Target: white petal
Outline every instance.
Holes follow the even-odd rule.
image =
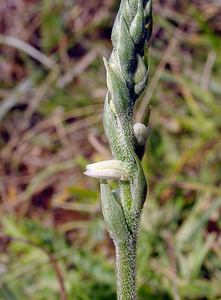
[[[105,160],[107,161],[103,161],[87,165],[86,168],[86,170],[100,170],[109,168],[114,169],[122,169],[125,165],[126,164],[121,161],[117,160]]]
[[[123,176],[122,172],[110,169],[105,169],[101,170],[88,170],[85,172],[83,173],[87,176],[88,176],[100,179],[111,179],[120,180]]]

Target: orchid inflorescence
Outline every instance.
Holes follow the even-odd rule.
[[[147,191],[147,182],[141,165],[141,161],[145,150],[146,141],[148,136],[148,129],[146,124],[138,123],[134,122],[133,114],[135,102],[141,96],[147,85],[148,77],[148,63],[146,42],[149,42],[152,31],[152,0],[122,0],[113,28],[112,35],[113,50],[109,60],[104,58],[104,62],[107,74],[107,84],[108,90],[105,101],[104,110],[104,129],[109,142],[113,157],[113,159],[91,164],[86,167],[86,175],[100,179],[102,211],[108,231],[113,240],[116,250],[117,291],[119,300],[136,300],[136,243],[141,214]],[[117,189],[112,190],[110,179],[117,181]]]

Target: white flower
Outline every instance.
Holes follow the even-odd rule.
[[[86,166],[86,172],[83,173],[87,176],[88,176],[100,179],[112,179],[126,181],[129,177],[130,173],[129,171],[129,167],[127,163],[117,160],[108,160],[100,162],[91,164],[90,164]]]

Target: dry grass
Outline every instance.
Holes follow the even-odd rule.
[[[48,1],[9,0],[0,2],[0,210],[1,214],[0,299],[84,299],[114,299],[112,245],[105,233],[99,209],[97,182],[83,177],[82,172],[88,161],[100,160],[110,156],[102,128],[102,115],[103,99],[106,92],[104,71],[101,56],[108,56],[110,51],[110,32],[117,6],[114,0],[94,1],[86,5],[84,1]],[[221,60],[221,45],[220,41],[221,27],[221,7],[219,1],[154,1],[155,23],[151,52],[151,77],[148,89],[137,109],[136,119],[143,120],[148,103],[152,102],[151,133],[144,164],[149,180],[149,201],[144,211],[138,261],[139,269],[138,279],[139,299],[219,299],[221,295],[220,283],[221,277],[220,250],[221,118],[220,94]]]

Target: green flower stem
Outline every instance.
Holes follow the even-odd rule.
[[[145,149],[146,140],[148,136],[148,129],[145,125],[140,123],[134,124],[133,112],[135,103],[142,94],[147,85],[149,69],[147,55],[147,48],[145,45],[149,42],[152,30],[152,0],[122,0],[112,31],[112,36],[113,50],[109,60],[104,59],[107,75],[107,84],[108,90],[105,101],[104,110],[104,125],[105,133],[108,139],[113,157],[113,161],[105,161],[93,164],[87,166],[85,175],[100,179],[102,212],[106,226],[116,248],[116,264],[117,290],[118,300],[136,300],[136,243],[142,209],[147,193],[147,182],[141,164],[141,162]],[[110,179],[115,180],[117,184],[117,189],[113,190]]]
[[[131,239],[126,243],[122,243],[116,246],[116,276],[118,300],[136,300],[136,249],[136,245],[132,239]]]

